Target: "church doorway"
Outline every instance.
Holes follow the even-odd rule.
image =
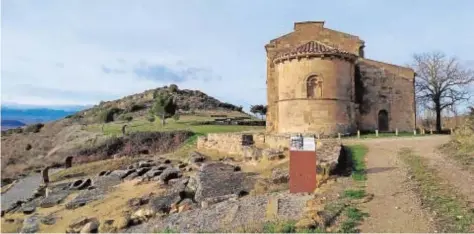
[[[385,110],[380,110],[378,114],[378,127],[379,131],[388,131],[389,129],[389,123],[388,112]]]

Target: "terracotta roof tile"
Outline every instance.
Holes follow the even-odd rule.
[[[275,59],[280,59],[280,58],[296,56],[300,55],[321,54],[329,54],[350,55],[355,56],[355,55],[349,52],[332,47],[318,41],[310,41],[308,42],[303,44],[295,48],[277,55]]]

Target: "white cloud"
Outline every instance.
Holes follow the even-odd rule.
[[[303,0],[296,3],[285,1],[232,1],[178,0],[168,1],[140,0],[136,1],[120,0],[46,0],[42,1],[26,0],[2,0],[2,102],[15,102],[27,104],[48,104],[57,103],[90,104],[107,97],[117,98],[170,83],[153,79],[144,79],[131,72],[141,63],[166,67],[179,74],[184,74],[194,69],[201,78],[211,76],[213,79],[189,79],[177,84],[182,88],[199,89],[211,95],[236,104],[257,104],[266,102],[265,81],[265,54],[264,45],[270,40],[291,31],[294,21],[309,20],[326,20],[327,26],[361,36],[366,41],[368,54],[386,62],[404,63],[413,52],[439,47],[453,53],[459,53],[465,60],[472,48],[472,25],[459,25],[452,16],[440,18],[438,12],[445,12],[445,6],[430,3],[434,13],[424,9],[424,15],[418,15],[419,10],[412,8],[412,1],[398,1],[390,4],[392,10],[403,9],[404,14],[387,13],[383,4],[367,0],[362,3],[323,3]],[[456,16],[465,22],[474,21],[467,6],[471,3],[458,1]],[[324,9],[315,16],[314,9]],[[424,30],[415,30],[423,26]],[[454,37],[457,43],[451,43]]]

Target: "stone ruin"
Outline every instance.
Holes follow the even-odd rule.
[[[285,157],[285,153],[290,147],[290,134],[283,135],[256,133],[215,133],[204,136],[198,138],[197,148],[204,151],[208,150],[217,152],[224,155],[232,155],[240,157],[247,161],[259,161],[263,159],[270,160],[278,160]],[[343,147],[339,141],[335,139],[315,139],[316,147],[317,171],[322,174],[328,175],[332,173],[336,170],[339,161],[343,159],[344,155]]]

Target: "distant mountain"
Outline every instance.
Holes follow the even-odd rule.
[[[26,125],[26,124],[20,121],[14,120],[1,120],[1,129],[2,131],[10,129],[15,128],[21,127]]]
[[[77,112],[77,110],[60,110],[45,108],[23,109],[7,107],[2,106],[1,111],[2,128],[4,125],[4,121],[17,121],[25,124],[29,124],[33,123],[54,121],[55,120],[60,119]]]

